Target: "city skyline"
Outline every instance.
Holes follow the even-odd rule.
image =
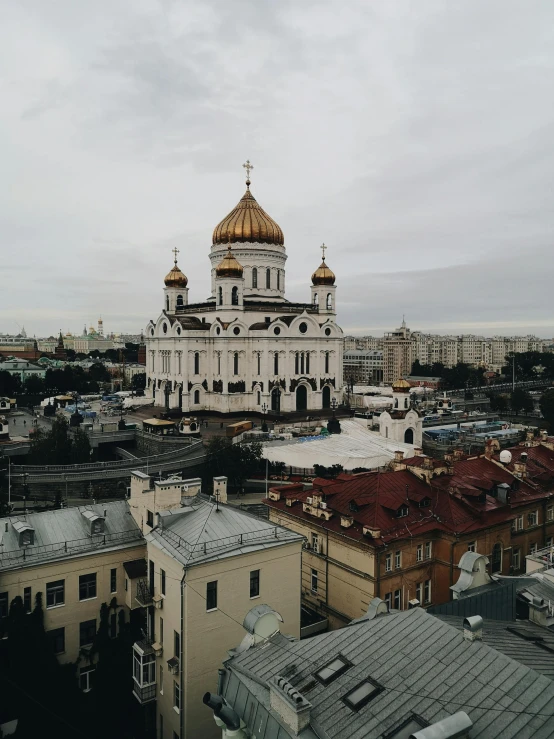
[[[3,103],[4,209],[0,217],[7,252],[0,323],[4,332],[17,333],[19,323],[36,336],[79,325],[102,313],[106,326],[134,334],[160,311],[164,276],[172,264],[171,248],[180,248],[179,265],[188,276],[192,302],[206,299],[210,291],[208,259],[212,229],[244,192],[243,161],[253,161],[252,193],[284,231],[287,250],[287,292],[291,300],[308,300],[305,284],[320,261],[320,243],[328,243],[327,261],[337,276],[338,319],[347,334],[364,335],[392,330],[405,312],[411,328],[431,333],[553,336],[553,319],[543,299],[554,276],[550,250],[554,219],[546,194],[551,188],[549,130],[554,118],[548,102],[554,74],[550,40],[553,10],[543,3],[517,4],[468,2],[459,7],[430,1],[420,6],[346,3],[337,14],[333,3],[280,4],[156,3],[146,0],[138,7],[120,3],[48,8],[34,1],[5,8],[0,57],[6,82]]]

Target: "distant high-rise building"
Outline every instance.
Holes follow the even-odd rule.
[[[406,325],[405,319],[403,320],[401,326],[393,332],[386,333],[384,337],[383,348],[383,381],[387,384],[391,384],[402,376],[410,374],[413,363],[415,359],[415,344],[410,330]]]

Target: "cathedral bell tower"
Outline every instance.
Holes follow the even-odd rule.
[[[185,274],[181,271],[177,265],[177,255],[180,251],[176,248],[173,249],[174,257],[174,266],[164,279],[165,286],[164,293],[164,309],[167,313],[174,314],[176,310],[188,304],[188,280]]]
[[[311,301],[313,305],[319,308],[319,313],[325,315],[336,315],[335,295],[336,291],[335,280],[335,275],[325,262],[325,252],[327,248],[324,243],[321,248],[323,257],[322,262],[316,271],[312,274]]]
[[[244,305],[244,287],[243,268],[233,255],[230,243],[229,244],[227,253],[216,268],[215,282],[216,294],[216,301],[217,309],[243,309]]]

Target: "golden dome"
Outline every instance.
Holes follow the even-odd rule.
[[[399,379],[392,384],[392,390],[398,392],[405,392],[410,390],[412,386],[404,379]]]
[[[188,279],[185,274],[181,271],[175,262],[174,266],[164,279],[165,287],[170,287],[183,288],[187,287]]]
[[[312,275],[311,279],[313,285],[334,285],[335,281],[335,275],[329,267],[325,264],[325,259],[324,257],[321,264],[318,268]]]
[[[213,244],[240,243],[257,243],[283,245],[284,241],[283,232],[276,222],[261,208],[249,190],[250,181],[247,181],[247,190],[237,205],[215,228],[213,234]]]
[[[227,253],[216,268],[216,277],[236,277],[241,278],[243,275],[243,268],[232,253],[231,247],[229,245]]]

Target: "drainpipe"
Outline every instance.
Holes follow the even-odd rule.
[[[180,712],[179,716],[180,734],[181,738],[185,736],[184,729],[184,693],[183,668],[183,661],[182,657],[184,648],[184,589],[186,574],[186,568],[184,568],[180,586],[180,591],[181,595],[180,600],[180,644],[179,665],[180,687],[181,698],[180,703]]]
[[[453,581],[454,559],[454,547],[458,542],[459,537],[457,533],[456,536],[454,540],[453,540],[451,544],[450,567],[450,586],[454,585]],[[451,598],[452,596],[452,590],[451,592]]]
[[[374,597],[380,597],[380,559],[381,551],[377,551],[376,572],[377,572],[376,579],[376,585],[375,589],[376,591]]]

